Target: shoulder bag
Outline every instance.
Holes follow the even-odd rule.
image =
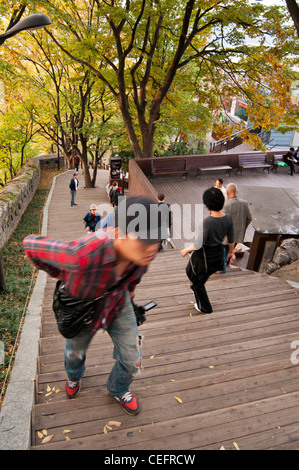
[[[63,281],[57,281],[53,296],[53,302],[52,306],[55,316],[59,332],[66,338],[73,338],[81,331],[83,327],[91,323],[95,314],[98,301],[103,298],[122,285],[133,273],[137,268],[136,266],[128,272],[118,283],[109,289],[103,292],[103,294],[95,299],[87,298],[84,299],[71,296],[65,291],[65,286]]]

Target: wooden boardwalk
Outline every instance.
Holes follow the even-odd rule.
[[[64,392],[65,376],[63,360],[63,338],[58,334],[51,308],[54,280],[48,278],[45,292],[35,402],[32,415],[32,449],[44,450],[147,450],[244,449],[299,449],[299,369],[294,360],[299,344],[298,291],[281,279],[232,267],[226,275],[215,275],[207,282],[207,288],[214,310],[212,315],[198,315],[193,306],[194,297],[185,274],[186,260],[182,259],[177,249],[168,249],[158,255],[137,289],[136,302],[141,304],[154,299],[159,305],[147,314],[147,321],[139,328],[143,337],[143,373],[133,382],[132,389],[139,397],[142,410],[135,418],[125,414],[108,394],[105,383],[112,366],[112,344],[107,334],[99,331],[92,342],[87,358],[87,367],[80,394],[75,400],[67,399]],[[49,211],[48,235],[54,238],[73,239],[84,233],[78,221],[91,201],[89,190],[78,192],[77,205],[72,211],[68,206],[69,197],[65,190],[67,177],[59,176]],[[104,189],[97,193],[103,201],[106,197]],[[50,442],[44,443],[45,429]]]

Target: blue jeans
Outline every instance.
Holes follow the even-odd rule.
[[[71,205],[72,207],[75,203],[76,191],[70,190],[71,196]]]
[[[107,330],[114,344],[114,351],[113,356],[116,361],[107,380],[107,388],[111,395],[116,396],[121,396],[129,390],[130,385],[141,368],[141,337],[138,331],[136,320],[129,293],[127,292],[124,306],[120,314]],[[78,381],[83,377],[85,370],[85,366],[86,352],[93,336],[87,327],[85,328],[74,338],[66,340],[64,351],[65,359],[65,367],[68,377],[72,381]],[[102,357],[106,357],[103,353]]]
[[[223,274],[227,272],[226,265],[227,261],[227,257],[229,249],[228,245],[224,245],[223,252],[223,270],[219,271],[220,274]]]

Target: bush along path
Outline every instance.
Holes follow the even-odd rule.
[[[13,362],[14,356],[16,352],[23,321],[29,299],[33,289],[37,272],[25,257],[22,242],[27,235],[33,233],[40,233],[42,222],[43,209],[52,183],[53,177],[59,172],[56,170],[42,170],[39,185],[33,198],[23,215],[16,229],[13,234],[5,245],[0,251],[0,257],[2,261],[6,285],[6,290],[0,293],[0,409],[3,400]]]

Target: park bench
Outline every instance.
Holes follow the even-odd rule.
[[[281,166],[283,167],[286,166],[286,167],[288,166],[284,161],[284,155],[273,155],[272,165],[272,169],[276,174],[277,172],[277,168]]]
[[[202,166],[203,167],[197,167],[197,177],[200,177],[203,172],[216,171],[225,171],[225,174],[229,176],[230,176],[232,169],[232,167],[227,165],[218,166],[214,165],[216,166],[210,166],[206,167]]]
[[[242,176],[243,169],[263,168],[263,170],[267,169],[269,174],[272,165],[266,162],[266,155],[264,154],[259,154],[253,153],[255,154],[244,154],[238,155],[238,166],[237,173],[240,172]]]
[[[160,159],[159,158],[151,160],[151,173],[153,176],[164,175],[179,175],[184,176],[186,180],[190,170],[189,165],[188,167],[186,158],[176,159]]]

